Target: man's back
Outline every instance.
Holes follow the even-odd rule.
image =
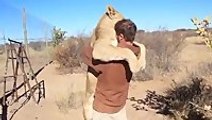
[[[99,67],[98,67],[101,72],[98,77],[98,81],[96,87],[95,97],[94,102],[94,109],[99,112],[106,113],[113,113],[117,112],[123,108],[126,102],[126,101],[128,94],[129,83],[132,76],[128,63],[125,61],[112,61],[110,62],[105,62],[107,63],[100,62]]]

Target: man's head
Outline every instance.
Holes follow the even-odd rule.
[[[125,19],[121,20],[116,23],[114,28],[116,32],[116,35],[119,43],[120,42],[123,40],[126,42],[132,43],[134,40],[137,29],[136,25],[129,19]]]

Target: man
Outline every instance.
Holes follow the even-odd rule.
[[[92,57],[92,48],[88,46],[86,48],[85,46],[83,61],[88,65],[90,70],[93,70],[94,75],[96,76],[98,80],[96,85],[95,96],[93,104],[93,120],[127,120],[126,112],[125,107],[128,94],[129,84],[130,81],[132,77],[132,73],[127,62],[123,60],[119,60],[107,62],[105,62],[98,60],[93,60]],[[140,51],[139,47],[134,44],[133,43],[137,29],[136,25],[130,20],[128,19],[124,19],[120,21],[118,21],[115,25],[115,29],[118,42],[118,46],[117,47],[129,48],[136,55],[138,55]]]

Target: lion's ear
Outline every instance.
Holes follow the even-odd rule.
[[[110,5],[108,5],[107,8],[107,13],[109,16],[109,17],[113,18],[113,15],[114,17],[117,11]]]

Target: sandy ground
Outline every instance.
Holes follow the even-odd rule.
[[[12,118],[12,120],[83,120],[82,115],[82,110],[80,94],[84,91],[85,85],[85,74],[75,74],[59,75],[56,70],[57,64],[53,63],[45,67],[45,68],[37,77],[39,81],[44,80],[45,82],[45,86],[46,96],[44,100],[43,97],[38,105],[32,99],[28,102],[20,109],[18,111]],[[146,94],[145,90],[155,90],[160,93],[161,93],[166,89],[170,87],[172,83],[171,80],[164,79],[160,78],[155,78],[155,80],[139,82],[132,81],[130,87],[129,93],[129,97],[133,96],[138,97],[144,97]],[[205,46],[201,45],[196,45],[192,43],[192,45],[189,39],[187,42],[188,44],[183,51],[181,57],[181,62],[191,67],[191,68],[199,63],[199,62],[211,60],[208,56],[210,56],[209,51]],[[168,119],[161,115],[157,114],[154,112],[139,111],[135,111],[131,106],[132,103],[129,101],[127,101],[127,115],[130,120],[143,120],[141,119],[150,120],[161,120]],[[72,102],[73,106],[62,105],[61,101],[66,101],[67,97],[72,93],[78,94],[78,97],[74,98]],[[10,118],[12,114],[17,108],[17,107],[21,105],[18,103],[9,108],[8,115]],[[182,76],[176,73],[176,77],[180,77]],[[176,81],[179,82],[181,81]]]
[[[59,110],[58,106],[57,106],[56,102],[58,99],[68,95],[68,93],[73,92],[77,93],[84,90],[85,82],[85,74],[74,74],[62,75],[58,75],[55,70],[56,64],[50,64],[50,65],[46,67],[43,71],[38,77],[39,80],[45,80],[46,95],[46,99],[41,99],[41,103],[37,104],[32,100],[31,100],[22,108],[14,115],[13,120],[48,120],[46,119],[53,120],[83,120],[82,115],[82,108],[80,104],[78,109],[71,109],[67,112],[65,113]],[[169,82],[168,84],[167,81],[161,80],[157,80],[155,81],[137,82],[133,82],[130,86],[130,91],[129,96],[133,96],[138,97],[145,96],[145,91],[148,89],[152,90],[163,91],[164,89],[165,88],[169,86]],[[136,120],[145,119],[143,118],[150,120],[162,120],[165,118],[161,115],[159,115],[153,112],[140,111],[136,111],[131,107],[131,103],[129,100],[127,103],[127,111],[129,119],[130,120]],[[162,86],[157,86],[160,84]],[[81,103],[77,103],[75,104],[79,104]]]
[[[190,38],[186,38],[185,42],[186,46],[181,53],[181,61],[186,62],[186,63],[190,62],[189,66],[190,65],[193,65],[194,66],[199,63],[202,62],[208,61],[212,61],[212,54],[211,49],[204,44],[204,41],[204,40],[198,37],[188,37]],[[203,44],[199,44],[199,43],[203,43]],[[190,63],[192,62],[193,64]]]

